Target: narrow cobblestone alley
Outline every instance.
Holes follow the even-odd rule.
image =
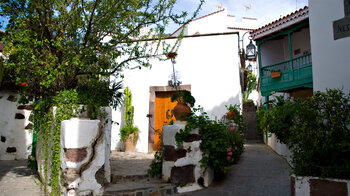
[[[224,180],[220,182],[214,182],[209,188],[198,191],[190,192],[178,195],[189,196],[262,196],[287,196],[291,195],[290,188],[290,177],[289,177],[291,169],[285,159],[275,153],[271,148],[264,144],[260,143],[249,143],[245,145],[245,150],[238,164],[232,165],[230,172]]]

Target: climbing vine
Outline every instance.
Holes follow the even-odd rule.
[[[63,91],[52,99],[42,99],[34,102],[34,121],[39,130],[38,135],[38,143],[40,152],[38,157],[39,165],[39,170],[41,170],[43,183],[47,192],[49,192],[48,187],[51,187],[51,195],[61,195],[60,188],[60,179],[61,174],[60,165],[61,160],[60,156],[61,152],[61,146],[60,142],[61,132],[61,122],[76,116],[84,109],[78,107],[79,100],[77,91],[73,90],[68,91]]]

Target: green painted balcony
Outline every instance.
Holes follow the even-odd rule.
[[[312,67],[312,57],[310,53],[304,55],[274,64],[262,67],[260,71],[261,76],[260,84],[260,88],[262,96],[267,96],[274,92],[280,92],[302,87],[313,88]],[[279,74],[275,72],[281,72]],[[277,74],[277,77],[273,76]]]

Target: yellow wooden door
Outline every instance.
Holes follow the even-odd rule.
[[[155,129],[156,131],[154,137],[154,150],[158,150],[161,146],[161,134],[163,130],[163,125],[169,124],[171,120],[172,120],[176,121],[172,114],[172,109],[176,106],[177,102],[171,102],[171,96],[172,96],[174,92],[156,92],[155,107]]]

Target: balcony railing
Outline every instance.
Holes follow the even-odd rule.
[[[261,90],[263,95],[267,95],[273,91],[283,91],[295,88],[302,87],[312,87],[312,57],[310,53],[294,58],[290,60],[284,61],[271,65],[266,66],[262,68],[260,73],[261,75]],[[274,72],[280,72],[280,76],[277,78],[272,78],[270,74]]]
[[[284,72],[293,69],[293,70],[302,68],[307,67],[312,65],[312,62],[311,53],[309,53],[299,57],[277,63],[272,65],[266,66],[262,68],[262,76],[270,76],[272,72],[278,72],[276,71]]]

